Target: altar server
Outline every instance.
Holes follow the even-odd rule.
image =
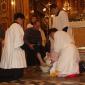
[[[14,16],[14,23],[12,24],[11,25],[7,30],[5,36],[4,44],[2,52],[0,67],[1,68],[0,71],[0,80],[6,81],[9,80],[19,79],[22,75],[23,73],[23,68],[26,68],[26,66],[25,53],[23,49],[22,50],[24,42],[23,39],[24,33],[22,25],[23,24],[24,16],[22,13],[16,13]]]

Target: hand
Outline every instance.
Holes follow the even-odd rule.
[[[28,46],[32,49],[34,49],[34,44],[29,44]]]

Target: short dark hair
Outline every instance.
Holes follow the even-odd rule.
[[[52,8],[56,8],[58,6],[56,4],[52,4],[50,7],[52,10]]]
[[[17,20],[19,18],[24,19],[25,18],[24,14],[20,13],[16,13],[15,15],[14,13],[14,20]]]
[[[52,28],[48,30],[48,34],[50,35],[50,33],[58,31],[56,28]]]
[[[66,32],[68,31],[68,27],[67,26],[62,29],[62,30]]]

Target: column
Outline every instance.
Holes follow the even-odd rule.
[[[24,22],[24,28],[28,27],[27,26],[27,24],[29,20],[29,0],[23,0],[23,12],[25,16],[25,22],[24,20],[25,24]]]

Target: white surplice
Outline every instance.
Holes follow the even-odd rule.
[[[52,53],[54,50],[54,39],[50,37],[49,36],[50,43],[51,44],[50,47],[51,45],[50,50]]]
[[[58,15],[59,16],[54,16],[53,19],[53,23],[52,27],[58,29],[60,32],[64,27],[68,27],[68,32],[71,36],[72,34],[72,29],[69,25],[69,22],[68,15],[64,10],[60,10],[60,11]]]
[[[55,62],[54,62],[53,66],[50,71],[51,72],[56,70],[59,71],[58,77],[59,76],[63,76],[61,77],[73,74],[79,74],[79,64],[80,58],[79,57],[79,53],[74,43],[74,39],[73,41],[72,37],[69,37],[71,36],[67,33],[62,31],[57,31],[54,36],[54,51],[57,52],[59,57],[57,61]]]
[[[24,33],[23,28],[21,27],[22,26],[17,23],[13,23],[7,30],[5,35],[4,46],[2,52],[1,60],[0,67],[1,68],[5,69],[20,68],[25,68],[26,67],[26,63],[25,54],[24,50],[23,50],[19,47],[22,46],[24,43],[23,39]]]
[[[49,36],[50,44],[50,54],[52,62],[56,61],[58,59],[57,52],[54,51],[54,39],[50,37]]]

